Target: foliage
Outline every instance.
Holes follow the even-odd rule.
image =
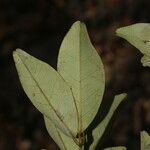
[[[123,27],[121,28],[116,30],[117,35],[125,39],[138,49],[144,54],[144,55],[141,60],[141,61],[144,67],[145,66],[149,66],[150,68],[150,53],[149,49],[150,45],[150,23],[136,23],[138,24],[129,25],[131,26]]]
[[[29,98],[35,106],[44,116],[46,126],[49,133],[61,149],[73,149],[84,149],[84,145],[86,140],[86,130],[93,120],[97,113],[102,101],[105,85],[105,81],[104,70],[102,62],[98,54],[92,45],[89,38],[86,28],[84,24],[79,22],[75,22],[65,37],[60,48],[60,52],[59,53],[57,71],[47,64],[37,59],[23,51],[18,49],[13,53],[14,59],[20,80],[23,87],[25,91]],[[94,140],[92,144],[89,149],[95,149],[97,144],[99,140],[102,136],[114,112],[120,103],[124,98],[127,94],[121,94],[116,96],[114,101],[108,113],[104,119],[92,132]]]
[[[136,23],[138,24],[129,25],[131,26],[123,27],[121,28],[116,30],[117,35],[125,39],[142,52],[144,56],[142,57],[141,61],[144,67],[145,66],[149,66],[150,68],[150,50],[149,52],[150,44],[150,24],[148,23]],[[141,131],[141,150],[149,150],[150,148],[150,137],[147,132],[143,131],[142,133]]]
[[[87,149],[86,144],[88,140],[86,131],[96,115],[101,105],[103,97],[105,85],[105,81],[104,68],[101,59],[90,41],[85,25],[78,21],[74,23],[62,42],[59,53],[58,60],[57,71],[47,64],[19,49],[13,52],[14,59],[20,80],[24,90],[29,98],[35,106],[43,115],[48,132],[62,150],[74,150],[78,149],[80,150]],[[150,39],[150,25],[148,24],[141,23],[121,28],[116,31],[117,35],[124,38],[141,51],[144,55],[142,59],[143,66],[150,66],[150,55],[149,51]],[[88,147],[89,150],[95,150],[114,112],[125,97],[127,95],[125,94],[116,95],[108,113],[100,123],[91,132],[94,141]],[[141,134],[141,150],[145,150],[149,149],[150,141],[149,135],[144,130]],[[119,146],[121,147],[106,148],[106,150],[124,150],[127,148]]]

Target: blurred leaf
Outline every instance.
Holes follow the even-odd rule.
[[[144,67],[145,66],[149,66],[150,68],[150,57],[148,55],[144,55],[141,59],[141,61]]]
[[[97,52],[91,43],[87,32],[86,27],[84,24],[77,21],[77,22],[73,24],[73,25],[65,37],[61,45],[59,54],[58,63],[58,71],[60,74],[64,79],[70,86],[72,90],[74,96],[78,111],[78,119],[79,121],[78,132],[81,133],[87,128],[92,121],[96,114],[98,110],[101,103],[104,91],[105,81],[104,70],[102,62]]]
[[[138,49],[144,54],[144,56],[141,61],[143,64],[143,66],[150,66],[150,23],[136,23],[138,24],[129,25],[131,26],[123,27],[121,28],[116,30],[117,35],[125,39]]]
[[[77,112],[74,101],[71,91],[69,87],[59,74],[51,67],[47,64],[35,58],[23,51],[19,49],[17,49],[13,54],[16,66],[19,76],[21,82],[24,89],[24,90],[30,99],[37,109],[50,119],[51,119],[56,126],[67,135],[74,137],[76,136],[78,123],[77,122]]]
[[[46,127],[48,131],[48,132],[53,139],[59,147],[61,150],[78,150],[79,148],[75,143],[72,138],[69,137],[64,134],[54,125],[52,121],[51,121],[46,117],[44,117]]]
[[[126,150],[126,147],[121,146],[119,147],[112,147],[104,149],[105,150]]]
[[[147,132],[143,131],[141,133],[141,150],[150,150],[150,137]]]
[[[110,109],[108,113],[102,122],[94,129],[92,133],[94,141],[93,142],[90,147],[90,150],[91,150],[95,149],[104,132],[106,128],[114,113],[117,108],[122,101],[126,96],[126,94],[124,93],[116,96],[115,96],[114,100]]]

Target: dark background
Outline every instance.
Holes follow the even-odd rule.
[[[74,22],[78,20],[84,21],[86,24],[92,41],[96,49],[101,56],[105,67],[106,81],[106,87],[104,103],[111,103],[111,97],[122,92],[128,92],[128,97],[120,106],[110,126],[106,132],[106,134],[100,145],[99,150],[109,146],[125,145],[130,150],[138,150],[140,146],[140,138],[139,134],[142,129],[150,132],[150,69],[147,67],[142,67],[140,60],[142,54],[136,49],[124,40],[115,36],[115,30],[120,27],[139,22],[150,22],[150,0],[85,0],[87,1],[76,0],[0,0],[0,150],[37,150],[43,148],[50,150],[58,150],[57,146],[49,136],[46,130],[42,116],[36,108],[31,103],[23,91],[17,75],[12,56],[12,51],[17,48],[21,48],[36,57],[48,63],[56,69],[58,51],[62,40],[66,33]],[[105,104],[104,109],[108,110]]]

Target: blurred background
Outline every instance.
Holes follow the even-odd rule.
[[[98,149],[101,150],[106,147],[110,146],[125,145],[130,150],[140,150],[140,131],[145,130],[150,133],[150,68],[141,66],[140,59],[143,55],[127,42],[115,35],[115,30],[120,27],[140,22],[150,22],[150,0],[63,0],[0,0],[0,150],[38,150],[42,149],[53,150],[59,150],[55,143],[50,137],[46,131],[43,118],[41,114],[31,103],[23,91],[13,62],[12,53],[16,48],[21,48],[36,57],[48,63],[56,69],[58,51],[63,38],[70,27],[75,21],[80,20],[85,22],[93,44],[100,55],[105,66],[106,82],[106,89],[103,104],[111,103],[112,101],[112,97],[116,94],[127,92],[128,96],[124,102],[120,105],[114,118],[106,132],[106,134]],[[103,105],[104,110],[108,110],[107,106]]]

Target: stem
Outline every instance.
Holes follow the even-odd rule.
[[[79,142],[78,140],[78,142],[79,150],[82,150],[83,146],[85,143],[85,133],[83,132],[82,132],[77,135],[78,137]]]

